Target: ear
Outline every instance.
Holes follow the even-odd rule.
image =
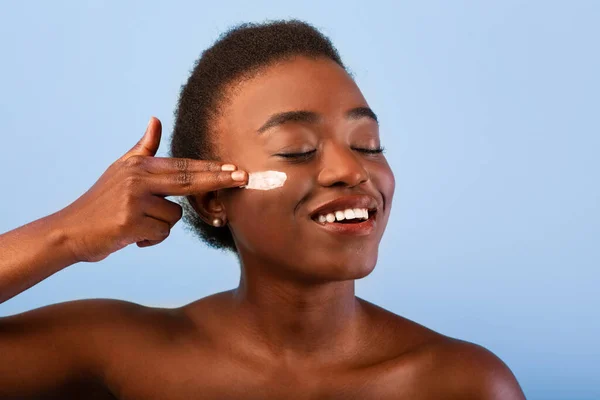
[[[223,225],[226,225],[227,221],[226,217],[225,208],[218,197],[218,191],[213,191],[211,192],[186,196],[187,199],[190,204],[198,214],[203,221],[212,226],[214,218],[219,218],[223,221]]]

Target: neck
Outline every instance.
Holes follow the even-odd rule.
[[[268,352],[279,356],[296,357],[308,357],[317,355],[321,359],[342,349],[352,352],[352,344],[356,342],[359,325],[360,305],[355,296],[353,280],[313,284],[300,283],[266,274],[260,274],[244,267],[239,286],[234,293],[234,303],[241,321],[240,328],[245,331],[247,337],[254,338],[258,344],[266,347]]]

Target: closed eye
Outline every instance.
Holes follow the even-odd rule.
[[[295,161],[302,161],[310,159],[314,154],[316,152],[316,148],[307,152],[295,153],[284,153],[276,154],[277,156]]]
[[[299,162],[308,160],[316,153],[316,149],[305,152],[295,153],[280,153],[275,155],[289,160],[295,162]],[[375,149],[353,147],[352,149],[361,153],[365,154],[374,155],[383,153],[386,150],[382,147],[374,148]]]
[[[373,149],[365,148],[361,148],[353,147],[353,150],[363,153],[368,154],[380,154],[384,152],[386,150],[382,147],[380,147]]]

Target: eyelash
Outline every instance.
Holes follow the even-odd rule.
[[[307,152],[301,153],[286,153],[276,154],[279,156],[287,159],[300,160],[308,160],[317,150],[312,150]],[[358,148],[354,147],[353,150],[366,154],[370,155],[381,154],[386,150],[382,147],[374,149]]]
[[[352,149],[366,154],[380,154],[384,152],[386,150],[382,147],[377,147],[379,148],[373,149],[358,148],[354,148]]]

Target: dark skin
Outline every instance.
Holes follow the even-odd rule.
[[[348,110],[369,107],[352,78],[331,60],[297,57],[265,68],[256,76],[230,87],[214,130],[219,158],[246,171],[278,170],[289,176],[283,187],[269,191],[246,190],[219,171],[221,163],[215,163],[210,174],[200,163],[177,164],[177,168],[197,168],[195,183],[176,194],[189,196],[196,210],[209,223],[219,217],[232,229],[243,272],[237,289],[218,293],[177,309],[152,308],[116,300],[85,300],[59,304],[0,319],[0,353],[5,361],[0,368],[0,399],[19,394],[26,398],[72,398],[111,399],[525,399],[513,374],[500,359],[483,347],[444,336],[355,296],[354,281],[368,275],[375,267],[379,243],[387,224],[394,191],[394,176],[383,155],[363,152],[380,147],[377,122],[364,113],[347,117]],[[374,228],[364,235],[343,235],[327,231],[311,218],[315,209],[329,200],[356,195],[369,197],[377,206]],[[116,240],[102,244],[99,233],[94,240],[64,240],[70,261],[98,261],[117,249]],[[72,238],[79,218],[92,209],[79,202],[50,219],[43,226],[56,224]],[[123,157],[153,158],[160,139],[160,124],[155,120],[150,125],[143,141]],[[258,132],[274,113],[306,110],[319,115],[283,123]],[[136,242],[140,247],[160,243],[167,236],[122,234],[119,244]],[[170,228],[180,217],[179,210],[172,207],[161,214]],[[34,278],[14,279],[13,287],[31,285],[53,271],[47,271]],[[290,159],[290,153],[312,153]]]

